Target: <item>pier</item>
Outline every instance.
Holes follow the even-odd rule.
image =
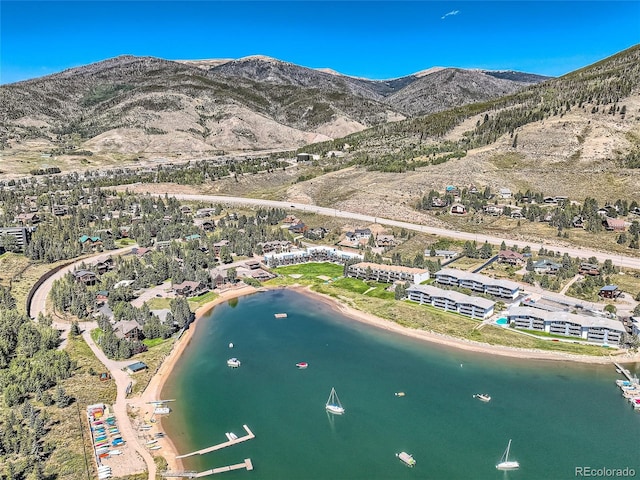
[[[177,459],[185,458],[190,456],[197,455],[202,455],[214,451],[249,440],[255,438],[255,436],[246,424],[242,427],[247,431],[247,435],[215,445],[199,450],[189,453],[181,455],[176,456]],[[243,464],[237,464],[240,465],[245,465]],[[219,467],[222,468],[227,468],[225,467]]]
[[[615,367],[631,382],[637,383],[638,379],[636,377],[632,377],[632,376],[629,370],[622,367],[619,363],[615,362],[614,363]]]
[[[248,457],[243,463],[236,464],[222,467],[220,467],[205,471],[197,473],[194,478],[199,478],[220,473],[241,469],[245,469],[249,471],[253,470],[253,466],[251,461]]]

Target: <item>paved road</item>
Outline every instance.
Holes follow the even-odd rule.
[[[54,281],[62,278],[68,273],[79,267],[83,262],[87,265],[96,263],[97,259],[112,256],[121,255],[130,252],[133,246],[124,247],[124,248],[98,253],[74,262],[57,272],[45,281],[34,293],[29,309],[28,314],[31,318],[36,319],[40,313],[46,314],[46,301]],[[61,336],[62,342],[60,348],[64,348],[64,344],[66,340],[70,326],[70,322],[58,322],[54,321],[52,327],[61,331]]]
[[[578,247],[560,247],[549,243],[529,242],[515,240],[487,235],[464,232],[393,220],[308,204],[270,200],[210,195],[169,194],[179,200],[247,205],[276,208],[294,209],[326,215],[363,221],[369,223],[376,223],[434,235],[481,243],[487,242],[494,245],[499,245],[505,240],[511,245],[516,245],[520,248],[528,246],[536,250],[543,246],[556,252],[567,253],[571,256],[585,258],[595,257],[601,262],[610,259],[616,266],[635,269],[640,269],[640,259],[636,258]],[[163,197],[166,194],[150,194],[154,196]]]

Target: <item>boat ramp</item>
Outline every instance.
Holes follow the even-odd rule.
[[[176,456],[177,460],[178,459],[189,457],[195,455],[202,455],[214,451],[249,440],[255,438],[255,436],[246,424],[243,427],[247,433],[247,435],[233,439],[227,441],[219,444],[189,453],[181,455]]]

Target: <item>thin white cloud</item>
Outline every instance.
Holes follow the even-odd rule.
[[[458,11],[460,10],[453,10],[447,13],[443,16],[441,18],[443,21],[446,17],[450,16],[454,16],[461,12]]]

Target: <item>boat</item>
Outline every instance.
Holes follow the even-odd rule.
[[[513,460],[509,460],[508,458],[510,450],[511,443],[511,439],[510,439],[507,447],[504,453],[499,462],[496,466],[497,469],[502,470],[513,470],[519,468],[519,462]]]
[[[238,359],[234,357],[235,358],[230,358],[227,362],[228,367],[237,368],[241,365],[241,363]]]
[[[171,411],[172,410],[168,407],[156,407],[154,410],[154,414],[158,414],[162,415],[165,414],[169,414]]]
[[[113,450],[110,450],[110,455],[121,455],[122,453],[122,451],[117,449]]]
[[[153,450],[158,450],[162,448],[162,446],[158,445],[151,447],[148,449]]]
[[[415,459],[409,454],[403,451],[404,452],[396,453],[396,457],[397,457],[402,461],[409,467],[414,467],[416,463]]]
[[[296,364],[296,367],[300,369],[306,369],[308,367],[308,363],[306,362],[300,362]]]
[[[233,348],[234,346],[234,344],[233,343],[229,343],[229,348]]]
[[[238,437],[235,433],[231,432],[226,432],[225,434],[229,441],[232,441],[237,439]]]
[[[287,313],[278,313],[274,314],[274,317],[277,318],[287,318]]]
[[[341,415],[345,413],[345,409],[342,406],[335,390],[336,389],[332,387],[329,397],[326,403],[326,408],[327,412],[338,415]]]
[[[488,394],[478,393],[479,394],[474,394],[473,397],[483,402],[488,402],[492,399],[491,398]]]
[[[146,444],[147,445],[152,445],[157,443],[159,441],[157,440],[149,440],[151,441],[147,441]]]
[[[394,395],[398,397],[403,397],[405,396],[405,392],[395,392],[395,394]]]

